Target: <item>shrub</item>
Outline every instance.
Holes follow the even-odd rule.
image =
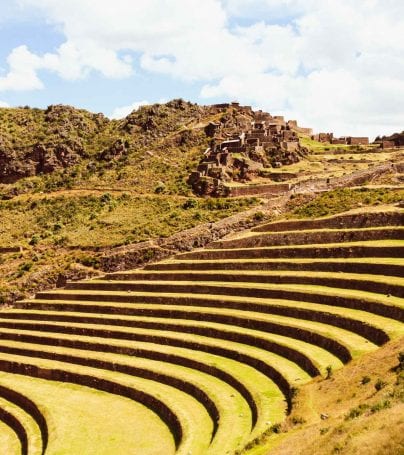
[[[110,202],[112,199],[112,195],[109,193],[104,193],[100,198],[100,202],[104,204]]]
[[[397,368],[399,372],[400,371],[404,371],[404,351],[401,351],[398,355],[399,364]]]
[[[28,241],[29,245],[34,246],[38,244],[40,240],[40,237],[37,235],[33,235],[29,242]]]
[[[385,400],[383,401],[378,403],[374,405],[370,408],[371,412],[374,413],[378,412],[384,409],[390,408],[391,407],[391,403],[389,400]]]
[[[332,366],[330,365],[329,364],[326,368],[326,379],[330,379],[332,377],[333,373]]]
[[[302,417],[298,416],[294,416],[293,418],[292,416],[292,423],[295,425],[303,424],[307,421]]]
[[[273,425],[270,428],[271,432],[274,433],[278,434],[281,433],[281,425],[278,423]]]
[[[265,214],[261,211],[259,211],[255,213],[253,217],[255,221],[261,221],[265,218]]]
[[[365,411],[369,409],[369,405],[365,404],[361,404],[361,405],[351,409],[347,415],[345,416],[345,420],[351,420],[358,417],[364,413]]]
[[[384,381],[379,378],[376,382],[374,388],[375,386],[376,391],[379,391],[384,388],[387,384],[388,383]]]
[[[361,384],[364,385],[370,382],[371,380],[369,376],[364,376],[361,380]]]
[[[189,209],[194,208],[198,206],[198,201],[195,199],[191,198],[184,202],[184,205],[183,203],[182,208],[186,210]]]
[[[155,186],[154,191],[156,194],[160,194],[164,192],[166,188],[166,185],[162,182],[157,182],[159,183]]]
[[[31,262],[26,262],[21,265],[20,264],[19,270],[26,272],[26,271],[30,271],[33,265],[33,263]]]

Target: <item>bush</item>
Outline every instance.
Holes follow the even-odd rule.
[[[154,191],[156,194],[160,194],[164,192],[166,188],[166,185],[162,182],[158,182],[158,183],[154,189]]]
[[[404,371],[404,351],[401,351],[398,355],[399,364],[397,368],[399,372],[400,371]]]
[[[384,400],[384,401],[377,403],[378,404],[372,406],[370,410],[371,410],[372,413],[375,413],[380,411],[391,407],[391,402],[388,400]]]
[[[370,382],[371,380],[369,376],[364,376],[361,381],[361,384],[364,385]]]
[[[358,417],[364,413],[365,411],[369,409],[369,405],[365,404],[361,404],[355,408],[351,409],[347,415],[345,416],[345,420],[351,420]]]
[[[261,221],[265,218],[265,214],[261,211],[259,211],[255,213],[253,217],[255,221]]]
[[[33,235],[29,242],[28,241],[29,245],[34,246],[38,244],[40,240],[40,237],[37,235]]]
[[[376,382],[374,388],[375,386],[376,391],[379,391],[384,388],[387,384],[388,383],[384,381],[379,378]]]
[[[191,198],[184,202],[184,204],[182,206],[183,209],[188,210],[186,209],[196,208],[198,205],[198,201],[195,199]]]
[[[333,373],[332,366],[330,365],[329,364],[326,368],[326,379],[330,379],[332,377]]]

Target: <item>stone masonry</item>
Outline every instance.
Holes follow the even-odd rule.
[[[197,170],[191,173],[188,180],[196,194],[203,195],[223,196],[227,194],[226,183],[235,182],[245,183],[256,177],[261,169],[270,167],[276,168],[297,162],[307,152],[300,144],[298,134],[311,135],[311,129],[298,127],[297,122],[293,121],[286,122],[282,116],[274,116],[262,111],[252,111],[251,106],[240,106],[237,102],[224,105],[217,105],[219,109],[227,108],[231,110],[231,114],[227,113],[221,122],[211,122],[205,128],[206,135],[212,138],[211,142],[198,166]]]

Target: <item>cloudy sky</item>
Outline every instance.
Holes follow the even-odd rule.
[[[158,102],[178,97],[204,104],[236,100],[297,121],[303,126],[313,127],[317,131],[333,131],[337,134],[360,134],[373,136],[404,130],[404,0],[81,0],[0,0],[0,106],[27,105],[41,107],[57,103],[70,104],[114,117],[122,117],[141,104]]]

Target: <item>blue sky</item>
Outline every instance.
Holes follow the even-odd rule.
[[[158,102],[178,97],[204,104],[233,100],[298,120],[301,125],[313,127],[317,131],[333,131],[337,134],[364,134],[372,136],[404,129],[404,3],[400,0],[255,0],[119,0],[113,2],[101,0],[0,0],[0,106],[27,105],[41,107],[58,103],[69,104],[116,117],[125,115],[140,104]]]

